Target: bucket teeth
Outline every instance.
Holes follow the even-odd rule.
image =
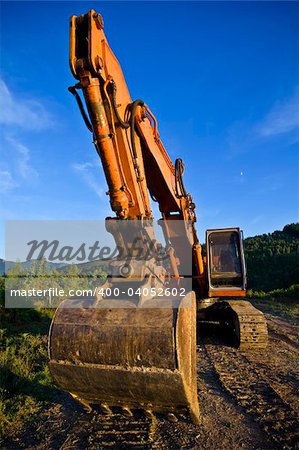
[[[126,407],[123,407],[122,410],[123,414],[128,417],[132,417],[133,415],[133,414],[130,408]]]
[[[92,408],[88,402],[87,402],[83,399],[79,397],[75,394],[74,393],[70,393],[71,396],[77,401],[78,401],[87,413],[91,413],[92,412]]]
[[[174,422],[178,422],[178,419],[175,414],[171,413],[168,413],[167,415],[167,419],[171,422],[176,423]]]
[[[154,416],[153,412],[150,410],[145,410],[144,412],[146,417],[149,419],[152,419]]]
[[[104,403],[103,402],[100,406],[102,413],[106,415],[112,415],[112,411],[108,405]]]

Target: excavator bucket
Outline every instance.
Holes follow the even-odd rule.
[[[57,310],[52,322],[49,339],[50,371],[58,385],[71,394],[85,405],[100,404],[106,411],[120,406],[126,412],[136,408],[159,413],[168,413],[189,415],[195,424],[199,422],[199,411],[197,395],[196,370],[196,308],[194,292],[190,292],[182,299],[177,307],[166,307],[152,300],[150,304],[146,303],[140,308],[133,303],[125,302],[124,307],[120,307],[119,300],[110,300],[100,307],[96,307],[94,299],[66,300]]]

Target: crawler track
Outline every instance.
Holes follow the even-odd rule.
[[[268,327],[271,334],[278,342],[283,341],[287,344],[292,347],[299,352],[298,330],[295,324],[288,323],[284,320],[277,317],[271,315],[267,315]]]
[[[90,423],[82,419],[74,423],[65,440],[60,447],[60,450],[66,450],[83,448],[103,450],[108,449],[118,450],[125,449],[125,450],[134,449],[154,450],[157,449],[153,441],[152,436],[155,429],[156,418],[148,418],[141,414],[136,414],[131,417],[127,417],[117,412],[110,416],[94,412],[90,417]],[[81,429],[81,433],[77,432]]]
[[[266,320],[264,314],[247,301],[232,300],[226,302],[231,309],[233,314],[232,321],[238,344],[240,349],[249,349],[266,348],[268,341],[268,332]]]
[[[298,412],[294,406],[277,390],[275,381],[271,380],[271,376],[265,376],[258,367],[258,361],[262,360],[266,353],[261,354],[259,352],[247,354],[238,350],[220,345],[215,346],[212,342],[207,341],[205,344],[205,350],[219,377],[221,384],[228,394],[235,399],[239,405],[259,423],[263,429],[271,439],[283,449],[293,449],[297,446],[299,437],[298,432]]]

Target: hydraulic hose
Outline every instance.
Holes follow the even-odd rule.
[[[130,125],[130,133],[133,156],[136,161],[138,159],[135,142],[135,120],[136,110],[138,106],[144,106],[144,101],[140,99],[136,99],[132,104],[131,108]]]
[[[175,176],[176,190],[176,194],[178,198],[186,197],[187,196],[187,192],[184,185],[183,181],[184,165],[183,160],[179,158],[175,160]]]
[[[130,124],[131,123],[123,121],[119,114],[116,101],[116,94],[117,88],[115,83],[113,80],[109,83],[111,83],[113,88],[112,95],[112,103],[115,114],[118,121],[121,126],[121,127],[126,129],[129,128]]]
[[[90,132],[93,132],[93,129],[91,123],[85,110],[81,99],[79,95],[76,90],[76,86],[72,86],[68,88],[69,92],[73,94],[76,100],[83,119],[85,124]]]

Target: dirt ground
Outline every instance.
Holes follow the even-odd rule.
[[[239,351],[220,339],[217,327],[199,330],[197,353],[198,357],[198,384],[202,423],[196,426],[185,420],[172,423],[161,417],[147,418],[140,412],[129,418],[116,412],[113,416],[105,416],[98,411],[87,413],[66,393],[58,393],[49,409],[40,412],[25,429],[21,429],[19,433],[4,443],[3,449],[51,449],[55,450],[88,449],[199,449],[207,450],[222,449],[298,449],[298,415],[299,411],[298,390],[299,385],[298,362],[299,347],[298,338],[298,325],[287,320],[267,314],[269,334],[269,344],[267,349],[248,352]]]

